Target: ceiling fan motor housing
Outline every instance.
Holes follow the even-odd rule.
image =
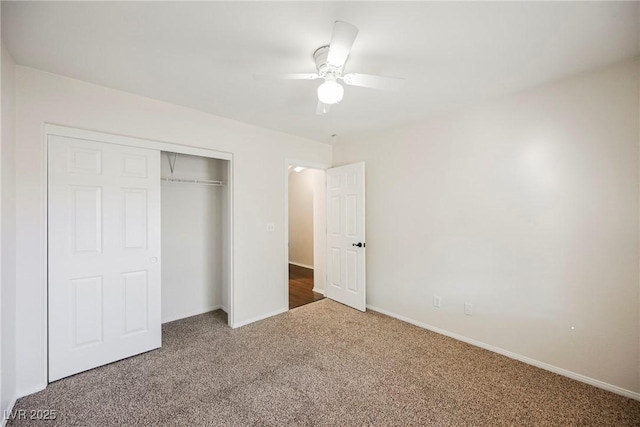
[[[314,52],[313,56],[316,66],[318,73],[321,77],[325,78],[329,77],[329,78],[333,77],[336,79],[341,76],[342,69],[334,67],[327,62],[329,47],[328,45],[319,48]]]

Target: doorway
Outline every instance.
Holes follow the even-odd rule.
[[[324,298],[324,285],[325,279],[324,268],[326,233],[326,174],[324,170],[305,167],[297,164],[288,164],[287,168],[288,214],[288,308],[292,309]]]
[[[288,243],[285,247],[286,273],[287,281],[284,285],[285,306],[292,307],[290,303],[289,278],[290,265],[304,264],[300,266],[313,271],[313,291],[323,294],[326,298],[331,299],[361,311],[366,311],[366,253],[365,230],[365,163],[361,162],[334,167],[315,165],[288,159],[285,163],[285,239]],[[297,237],[291,236],[289,216],[294,202],[290,203],[290,199],[295,197],[290,190],[290,180],[294,173],[301,173],[306,170],[316,170],[320,172],[313,188],[312,226],[313,232],[312,237],[306,237],[307,251],[310,243],[313,248],[313,259],[311,265],[298,262],[290,255],[292,239]],[[307,293],[307,300],[302,304],[316,300]]]

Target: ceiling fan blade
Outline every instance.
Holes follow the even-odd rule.
[[[359,30],[354,25],[341,21],[336,21],[334,27],[327,58],[328,64],[338,68],[343,67],[346,61]]]
[[[318,102],[316,112],[317,115],[322,115],[328,113],[330,109],[330,104],[324,104],[323,102],[319,101]]]
[[[377,89],[395,91],[401,89],[404,84],[405,80],[404,78],[389,77],[356,73],[350,73],[343,76],[343,80],[346,84],[354,86]]]
[[[278,74],[254,74],[254,79],[259,80],[313,80],[321,77],[316,73],[280,73]]]

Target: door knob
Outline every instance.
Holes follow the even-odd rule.
[[[150,263],[156,263],[158,262],[158,258],[156,257],[151,257],[150,261],[152,262]]]
[[[365,244],[361,242],[357,242],[359,243],[353,243],[352,246],[359,247],[365,247]]]

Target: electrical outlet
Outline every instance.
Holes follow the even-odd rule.
[[[275,224],[273,223],[267,223],[267,227],[266,228],[267,232],[274,232],[275,230]]]
[[[465,303],[464,306],[464,314],[470,316],[474,315],[473,314],[473,305],[470,303]]]
[[[441,297],[436,295],[434,295],[433,298],[433,306],[437,308],[440,308],[441,306]]]

